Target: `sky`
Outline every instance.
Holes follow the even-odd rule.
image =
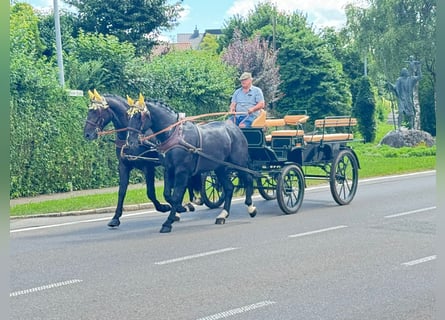
[[[182,5],[184,9],[178,25],[174,30],[163,32],[163,39],[172,42],[176,42],[176,34],[181,33],[192,33],[196,27],[201,33],[208,29],[219,29],[224,26],[224,22],[236,14],[246,16],[250,11],[254,10],[256,4],[267,1],[271,2],[277,5],[278,10],[291,13],[297,11],[307,15],[308,23],[313,23],[316,28],[322,28],[328,26],[338,28],[344,26],[346,19],[344,9],[347,4],[354,0],[218,0],[214,1],[206,0],[183,0]],[[30,4],[36,8],[53,8],[53,0],[21,0]],[[63,1],[59,0],[59,7],[63,7]],[[172,4],[176,0],[167,0]]]

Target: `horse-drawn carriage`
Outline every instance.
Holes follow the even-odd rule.
[[[255,216],[257,211],[251,198],[255,188],[265,200],[277,199],[280,209],[287,214],[297,213],[302,203],[307,179],[323,179],[329,181],[332,196],[339,205],[350,204],[357,191],[359,162],[355,153],[348,143],[354,140],[352,130],[357,120],[351,117],[327,117],[323,119],[315,120],[312,132],[307,134],[305,127],[308,117],[305,112],[296,112],[287,115],[282,119],[267,119],[264,110],[249,128],[241,129],[228,120],[202,123],[202,116],[184,117],[162,102],[151,100],[146,102],[141,95],[135,102],[129,98],[126,112],[129,116],[124,125],[128,132],[125,145],[119,147],[121,159],[142,161],[141,148],[152,153],[155,148],[158,156],[155,161],[161,163],[164,168],[164,196],[170,207],[170,213],[160,232],[171,232],[172,223],[177,220],[177,214],[184,211],[182,203],[185,191],[190,185],[190,181],[195,181],[193,185],[199,192],[205,204],[211,208],[225,206],[216,219],[216,224],[223,224],[229,215],[232,196],[236,186],[243,188],[248,212],[251,217]],[[96,115],[96,120],[87,119],[85,131],[93,129],[97,131],[103,129],[103,121],[94,128],[93,124],[99,123],[101,117]],[[108,225],[112,227],[118,226],[122,208],[120,207]],[[97,94],[91,97],[92,102],[106,99]],[[155,188],[150,174],[150,184],[147,180],[147,190]],[[200,178],[200,186],[196,186],[196,177]],[[149,157],[146,162],[153,162],[153,157]],[[146,192],[152,198],[153,192]],[[112,105],[107,103],[107,108]]]
[[[256,187],[258,191],[265,200],[272,200],[277,199],[279,206],[284,213],[292,214],[298,211],[302,203],[307,180],[311,179],[329,181],[331,194],[336,202],[340,205],[346,205],[352,201],[357,190],[359,162],[358,157],[348,143],[354,140],[353,128],[357,123],[356,119],[349,116],[330,116],[315,121],[313,130],[308,134],[305,130],[305,125],[309,118],[305,111],[293,111],[280,119],[267,119],[265,110],[255,121],[251,128],[243,128],[242,130],[248,142],[248,148],[250,159],[249,168],[258,173],[256,180]],[[218,192],[222,192],[216,177],[211,173],[207,173],[203,179],[202,197],[205,204],[209,207],[218,207],[221,203],[221,198]]]

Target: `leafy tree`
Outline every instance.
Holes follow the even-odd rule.
[[[396,79],[400,72],[401,68],[407,66],[407,60],[411,55],[421,62],[423,79],[430,79],[426,82],[420,81],[419,86],[429,86],[418,92],[428,96],[420,95],[419,101],[435,101],[434,91],[436,80],[435,62],[436,42],[436,15],[437,7],[436,0],[424,0],[420,1],[414,0],[367,0],[367,6],[361,7],[350,4],[346,7],[347,20],[347,29],[351,37],[351,41],[355,42],[363,54],[371,58],[375,65],[375,73],[369,75],[376,79],[381,74],[386,74],[385,78]],[[435,108],[425,107],[421,104],[421,128],[427,127],[435,131]],[[424,123],[427,118],[429,123]]]
[[[349,90],[349,86],[343,73],[341,64],[332,56],[332,54],[318,37],[308,29],[302,29],[295,32],[288,31],[284,36],[278,56],[278,60],[280,67],[281,79],[283,80],[282,91],[286,94],[279,102],[277,107],[282,114],[293,109],[306,109],[311,118],[318,118],[331,115],[339,115],[350,114],[351,102],[351,95]]]
[[[290,14],[286,12],[279,12],[275,6],[268,3],[261,3],[245,18],[235,16],[226,23],[227,27],[224,31],[224,36],[220,40],[223,45],[232,42],[238,29],[242,39],[248,39],[258,35],[263,39],[268,41],[272,48],[277,50],[277,61],[279,68],[280,84],[279,89],[284,97],[277,101],[275,111],[279,115],[286,114],[289,110],[305,109],[312,118],[329,115],[350,114],[351,102],[351,95],[348,82],[343,72],[341,63],[335,58],[327,45],[309,26],[306,18],[302,13],[296,12]]]
[[[369,77],[365,76],[360,78],[358,88],[358,92],[355,105],[354,104],[353,114],[358,120],[358,129],[365,141],[366,142],[373,142],[376,136],[376,118],[375,114],[376,106],[375,98],[374,94],[372,90],[371,83]]]
[[[55,31],[54,13],[36,12],[39,19],[38,26],[39,30],[40,38],[44,46],[43,55],[50,59],[54,59],[56,56],[56,44],[55,40],[56,36]],[[67,43],[71,42],[73,38],[77,37],[80,30],[77,25],[77,22],[73,13],[64,11],[66,12],[60,12],[60,21],[61,37],[62,47]]]
[[[156,38],[163,29],[170,29],[177,25],[177,20],[181,11],[183,10],[181,6],[182,0],[169,4],[167,0],[66,0],[67,3],[77,8],[79,25],[84,31],[92,33],[100,33],[106,35],[114,35],[121,41],[126,41],[131,43],[135,46],[138,53],[146,53],[150,51],[152,47],[156,42]]]
[[[250,39],[242,40],[239,32],[235,32],[234,37],[231,43],[221,56],[223,61],[237,69],[239,74],[245,71],[253,73],[254,84],[262,89],[267,106],[271,106],[280,98],[279,91],[280,80],[279,69],[277,65],[277,52],[273,51],[265,40],[260,39],[258,35]]]
[[[67,81],[72,87],[86,91],[92,88],[99,89],[97,90],[124,94],[128,90],[128,86],[125,71],[126,64],[130,63],[135,57],[135,48],[131,43],[125,42],[120,42],[118,38],[110,35],[96,34],[91,34],[80,32],[77,38],[65,45],[65,56]]]
[[[199,46],[199,49],[202,50],[208,51],[212,53],[217,54],[218,50],[218,43],[217,38],[215,35],[211,34],[207,34],[203,37],[202,41]]]
[[[149,63],[144,59],[134,60],[132,64],[128,66],[126,72],[131,89],[129,94],[136,97],[141,92],[147,97],[164,100],[173,108],[180,112],[184,112],[188,115],[196,115],[229,110],[230,96],[234,89],[236,74],[235,70],[224,64],[219,57],[206,51],[196,50],[187,50],[185,51],[173,51],[167,54],[153,58]]]

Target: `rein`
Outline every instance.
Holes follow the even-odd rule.
[[[190,121],[194,121],[200,118],[202,118],[210,116],[222,116],[233,115],[237,113],[231,112],[219,112],[217,113],[211,113],[194,116],[186,117],[157,132],[147,136],[140,137],[140,141],[143,142],[141,141],[149,140],[164,132],[169,131],[175,127],[185,122]],[[128,128],[128,130],[132,130],[137,132],[141,132],[137,130],[132,128]]]
[[[127,128],[123,128],[119,129],[114,129],[102,131],[100,131],[97,133],[100,137],[101,136],[114,133],[119,132],[126,131],[129,129]]]

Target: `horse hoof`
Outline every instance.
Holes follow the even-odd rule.
[[[160,233],[167,233],[171,232],[172,228],[171,226],[162,226],[161,231],[160,229]]]
[[[217,218],[215,222],[215,224],[225,224],[225,220],[227,219],[224,218]]]
[[[177,222],[180,221],[180,217],[179,216],[175,216],[173,220],[173,221]]]
[[[112,219],[108,224],[108,226],[112,228],[117,227],[120,225],[120,220],[118,219]]]
[[[189,212],[191,212],[195,211],[195,210],[194,206],[190,203],[187,203],[185,207],[187,208]]]
[[[249,213],[250,217],[252,218],[256,216],[257,212],[256,208],[252,213]]]

